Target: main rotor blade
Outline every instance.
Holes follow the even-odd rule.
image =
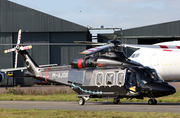
[[[174,45],[156,45],[158,44],[152,45],[141,45],[127,44],[122,44],[118,46],[123,47],[121,46],[125,47],[136,48],[144,48],[157,49],[180,49],[180,46]]]
[[[107,44],[109,45],[100,46],[93,48],[88,49],[80,53],[81,54],[93,54],[94,53],[102,50],[110,47],[114,47],[114,44]]]
[[[161,45],[157,44],[153,45],[141,45],[127,44],[122,44],[118,46],[122,47],[126,47],[135,48],[140,49],[138,48],[151,49],[159,49],[165,51],[180,51],[180,46],[174,45]]]
[[[79,44],[86,44],[99,45],[104,45],[108,43],[100,43],[94,42],[82,41],[74,41],[74,43]]]
[[[83,44],[69,43],[22,43],[19,45],[68,45],[79,46],[92,45],[97,45],[95,44]],[[1,45],[18,45],[16,44],[0,44]],[[98,45],[100,45],[99,43]]]

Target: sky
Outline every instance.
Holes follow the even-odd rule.
[[[104,25],[105,28],[119,28],[126,29],[150,25],[167,22],[173,21],[180,20],[180,0],[126,0],[8,0],[19,4],[20,4],[24,6],[29,7],[34,9],[54,16],[63,19],[73,22],[86,27],[88,26],[92,26],[94,28],[100,28],[101,25]],[[99,32],[113,32],[111,31],[96,31]]]

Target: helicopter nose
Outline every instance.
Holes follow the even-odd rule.
[[[167,95],[174,94],[176,91],[175,87],[174,87],[169,84],[165,86],[164,87],[163,89],[165,90],[161,90],[161,92]]]
[[[152,93],[154,97],[158,97],[170,95],[175,93],[176,91],[175,87],[174,87],[166,82],[152,82],[154,83],[150,83],[148,86],[152,89],[152,92],[150,93]]]

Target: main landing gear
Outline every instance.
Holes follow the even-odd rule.
[[[113,103],[114,104],[118,104],[120,101],[120,99],[116,98],[114,98]]]
[[[155,98],[151,98],[150,100],[149,98],[148,104],[151,105],[156,105],[157,104],[157,100]]]

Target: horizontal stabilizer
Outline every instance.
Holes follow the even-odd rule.
[[[19,68],[14,68],[4,69],[0,69],[0,71],[6,73],[7,72],[18,71],[22,71],[28,69],[25,67],[17,67]],[[38,67],[46,67],[53,66],[57,66],[57,64],[49,64],[47,65],[41,65]]]

